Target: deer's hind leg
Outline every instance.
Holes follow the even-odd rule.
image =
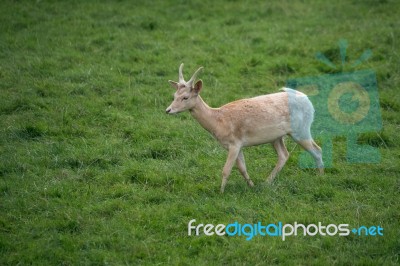
[[[289,157],[289,154],[283,141],[283,137],[281,137],[279,138],[273,142],[273,146],[275,149],[277,153],[278,157],[278,161],[275,167],[269,176],[267,180],[270,183],[272,183],[275,177],[281,170],[285,164]]]
[[[322,159],[322,149],[317,145],[313,139],[308,139],[310,140],[305,140],[295,141],[299,144],[308,152],[311,154],[314,159],[316,163],[316,165],[319,170],[320,174],[323,174],[324,172],[324,167]]]

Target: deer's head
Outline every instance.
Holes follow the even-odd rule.
[[[189,110],[195,106],[198,98],[199,93],[202,87],[202,80],[195,81],[197,74],[204,68],[201,67],[194,73],[190,80],[186,82],[183,77],[183,73],[182,72],[184,63],[182,63],[179,68],[179,81],[177,82],[169,80],[169,82],[176,90],[174,95],[174,99],[170,106],[166,110],[166,114],[173,114],[181,112],[187,110]]]

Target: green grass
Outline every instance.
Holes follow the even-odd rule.
[[[366,265],[398,264],[400,253],[400,166],[400,140],[398,132],[400,124],[400,63],[398,1],[301,1],[294,3],[287,1],[202,1],[114,1],[1,1],[0,9],[0,265],[140,264],[191,265],[229,264]],[[164,111],[171,101],[173,92],[167,81],[177,79],[179,63],[185,62],[184,76],[189,77],[197,67],[204,66],[202,98],[215,107],[236,99],[274,92],[290,78],[321,75],[332,71],[314,58],[321,51],[336,63],[340,62],[337,44],[339,39],[347,39],[349,60],[356,60],[366,48],[374,51],[371,59],[354,69],[347,66],[346,71],[372,69],[377,75],[383,124],[382,132],[362,134],[359,141],[378,148],[383,159],[377,164],[350,164],[346,162],[346,137],[334,139],[334,166],[323,176],[316,175],[314,171],[298,168],[298,161],[301,151],[291,140],[286,141],[291,158],[272,186],[265,185],[264,181],[276,162],[276,155],[269,145],[245,149],[249,173],[255,183],[255,189],[248,188],[237,170],[233,170],[224,195],[219,193],[222,169],[227,153],[187,113],[168,117]],[[198,223],[258,222],[347,223],[352,226],[379,225],[385,229],[383,237],[303,237],[289,237],[285,242],[278,238],[258,237],[246,242],[245,237],[187,236],[187,222],[196,218]]]

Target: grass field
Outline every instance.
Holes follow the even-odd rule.
[[[400,136],[400,22],[398,16],[400,2],[395,0],[309,1],[181,1],[0,1],[0,265],[148,264],[171,265],[241,265],[290,264],[303,265],[394,265],[399,263],[400,249]],[[165,110],[172,100],[173,91],[167,80],[177,80],[179,63],[185,62],[184,74],[187,79],[200,65],[205,68],[200,77],[204,83],[202,97],[210,106],[217,107],[232,100],[275,92],[290,78],[321,75],[335,72],[317,60],[314,55],[320,51],[336,64],[341,64],[338,43],[341,38],[348,41],[348,59],[353,62],[367,49],[372,49],[373,57],[354,68],[346,64],[343,71],[370,69],[376,72],[383,127],[381,131],[362,134],[359,141],[379,149],[381,161],[375,164],[351,164],[346,161],[346,137],[335,137],[333,144],[333,166],[321,177],[312,169],[301,169],[298,165],[301,150],[290,138],[286,141],[291,157],[273,185],[266,185],[264,181],[276,162],[276,155],[269,145],[245,148],[247,167],[256,187],[249,189],[236,169],[232,173],[224,194],[220,194],[221,171],[226,158],[226,151],[187,113],[167,117]],[[278,237],[255,237],[249,242],[244,237],[188,236],[187,225],[192,218],[198,223],[226,224],[236,222],[242,223],[313,223],[379,226],[384,227],[384,236],[292,236],[283,241]]]

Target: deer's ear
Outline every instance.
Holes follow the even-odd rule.
[[[195,84],[194,89],[195,93],[198,94],[199,94],[200,90],[201,91],[203,83],[202,80],[198,80]]]
[[[171,80],[167,81],[176,89],[178,89],[179,85],[178,87],[178,82],[176,82]]]

